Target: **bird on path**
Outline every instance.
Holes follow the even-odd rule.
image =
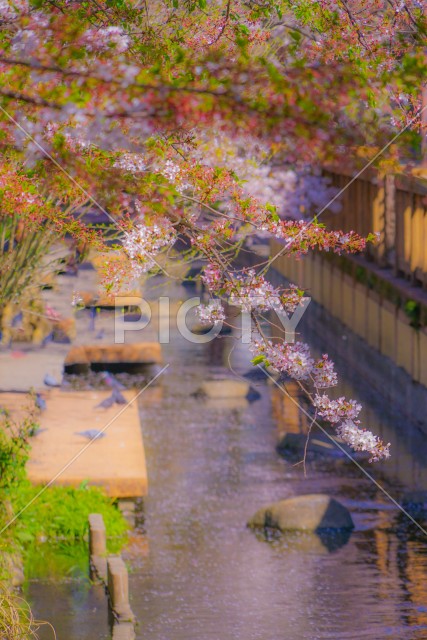
[[[99,439],[105,437],[106,434],[96,429],[91,429],[84,431],[80,432],[76,432],[76,435],[80,435],[92,441],[92,440]]]
[[[112,407],[115,403],[120,404],[126,404],[127,402],[125,398],[118,389],[114,388],[113,387],[111,395],[99,403],[95,408],[108,408]]]
[[[113,394],[112,394],[106,398],[98,404],[97,404],[95,408],[102,408],[106,409],[111,407],[113,406],[115,402]]]
[[[45,400],[41,395],[40,393],[36,393],[35,405],[42,411],[44,411],[47,407],[46,401]]]
[[[127,403],[127,401],[123,395],[121,393],[118,388],[113,388],[113,390],[112,394],[114,397],[114,401],[118,404],[122,404],[122,405]]]
[[[55,387],[59,387],[60,385],[57,381],[51,374],[47,373],[44,378],[44,384],[47,386]]]

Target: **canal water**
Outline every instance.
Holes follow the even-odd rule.
[[[358,639],[427,640],[427,539],[351,461],[331,458],[309,461],[304,477],[303,466],[278,455],[275,445],[285,432],[302,432],[306,426],[304,416],[278,388],[264,380],[253,384],[262,397],[250,404],[237,399],[221,404],[194,395],[203,380],[219,374],[240,375],[250,369],[248,349],[234,336],[222,337],[209,344],[190,344],[172,327],[170,344],[164,346],[164,362],[169,365],[156,388],[144,392],[140,398],[140,413],[149,477],[149,494],[144,503],[144,516],[125,553],[130,569],[131,606],[138,620],[137,639],[158,640],[335,640]],[[95,640],[109,637],[107,609],[101,590],[90,586],[80,559],[70,570],[66,582],[47,575],[30,582],[26,593],[38,618],[48,619],[55,627],[59,640]],[[259,507],[290,495],[325,492],[342,501],[351,511],[356,526],[349,538],[323,539],[314,534],[271,535],[248,530],[245,523]],[[393,461],[387,466],[366,465],[369,472],[398,501],[407,488],[427,488],[426,438],[409,425],[398,422],[378,400],[364,409],[371,428],[392,443]],[[172,295],[174,308],[189,293],[177,286],[172,292],[157,285],[151,296]],[[357,398],[364,391],[344,377],[343,392]],[[137,339],[155,339],[155,321]],[[47,629],[41,632],[41,639],[53,637]]]

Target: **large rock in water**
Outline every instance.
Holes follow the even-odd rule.
[[[336,500],[325,494],[310,494],[308,495],[298,496],[280,501],[258,510],[248,523],[248,527],[259,528],[269,527],[285,531],[291,530],[314,531],[320,531],[328,529],[336,529],[349,530],[355,528],[349,510]]]

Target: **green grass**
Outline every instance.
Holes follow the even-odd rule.
[[[6,499],[7,509],[3,509],[0,521],[1,529],[24,508],[22,512],[0,537],[0,580],[8,580],[10,573],[10,557],[21,558],[25,568],[26,579],[51,577],[58,578],[87,574],[89,556],[88,549],[88,514],[99,513],[103,516],[107,533],[107,549],[109,553],[119,553],[127,539],[128,524],[116,505],[100,488],[84,486],[78,488],[64,487],[49,487],[27,508],[25,508],[40,491],[40,487],[35,487],[27,480],[21,480],[13,489],[8,491]],[[4,492],[0,492],[0,500],[5,500]]]
[[[93,513],[99,513],[103,516],[110,545],[110,551],[114,551],[123,544],[128,526],[126,521],[112,499],[107,496],[102,489],[95,487],[89,487],[84,484],[79,488],[51,486],[39,496],[40,488],[32,485],[29,481],[24,480],[15,488],[10,496],[14,514],[24,510],[14,523],[14,535],[17,540],[24,545],[47,541],[51,543],[70,544],[77,543],[85,538],[88,530],[88,514]],[[27,508],[25,507],[34,499],[33,503]]]

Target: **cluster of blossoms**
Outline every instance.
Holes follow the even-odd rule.
[[[113,165],[114,168],[118,168],[124,171],[134,174],[146,171],[147,167],[145,160],[141,154],[126,152],[120,155],[115,161]]]
[[[353,400],[342,397],[334,400],[325,395],[320,396],[316,395],[314,399],[314,405],[317,409],[320,416],[332,424],[336,425],[336,431],[340,438],[349,446],[356,451],[366,452],[370,454],[370,462],[378,461],[382,459],[387,459],[390,455],[389,451],[390,443],[386,445],[376,436],[369,431],[358,426],[359,422],[357,418],[362,408],[360,404]]]
[[[302,293],[297,286],[293,285],[283,291],[276,288],[262,276],[256,274],[255,269],[247,269],[241,274],[232,274],[229,280],[224,280],[221,269],[210,263],[204,270],[202,279],[207,288],[216,294],[219,290],[230,295],[230,303],[246,312],[271,310],[280,312],[284,309],[292,314],[303,301]]]
[[[309,346],[303,342],[289,343],[276,343],[258,338],[254,338],[252,345],[252,350],[256,356],[263,356],[265,362],[278,371],[284,373],[297,380],[308,380],[313,369],[315,362],[310,354]]]
[[[386,445],[376,436],[366,429],[362,429],[359,427],[351,420],[346,420],[336,428],[337,433],[343,441],[356,451],[366,452],[370,454],[369,462],[376,462],[390,457],[390,450],[389,452],[390,442]]]
[[[257,359],[261,357],[264,363],[296,380],[313,385],[314,389],[336,386],[337,378],[332,363],[325,354],[320,360],[316,361],[311,357],[308,345],[300,342],[294,344],[286,343],[274,343],[259,337],[252,342],[252,349]],[[325,395],[315,394],[313,403],[319,415],[335,426],[337,432],[343,441],[357,451],[363,451],[370,454],[370,462],[382,460],[389,457],[389,444],[385,445],[379,438],[368,431],[359,427],[357,418],[362,408],[360,404],[353,400],[348,400],[343,397],[333,400]]]
[[[0,20],[6,22],[14,19],[20,14],[25,14],[29,10],[28,3],[24,0],[14,0],[13,2],[9,0],[0,0]]]
[[[118,53],[123,53],[129,48],[131,40],[129,36],[125,33],[121,27],[117,26],[102,27],[104,28],[95,29],[93,28],[86,31],[84,38],[86,48],[90,51],[101,51],[112,48]]]
[[[272,286],[264,277],[257,275],[254,269],[250,269],[242,276],[236,276],[234,280],[234,288],[238,290],[230,295],[230,304],[241,307],[243,311],[261,310],[277,310],[281,309],[280,295],[277,289]]]
[[[289,344],[286,355],[287,359],[285,371],[292,378],[298,380],[306,380],[314,365],[314,361],[311,357],[309,346],[304,343],[298,342],[294,344]]]
[[[220,288],[223,279],[223,275],[219,267],[211,263],[209,263],[204,269],[202,277],[202,283],[207,287],[209,291],[213,292]]]
[[[81,153],[90,149],[91,144],[87,135],[86,123],[83,118],[82,120],[83,121],[69,130],[64,129],[58,122],[48,122],[46,125],[44,135],[46,140],[55,145],[55,140],[58,140],[60,135],[61,140],[63,140],[68,150],[73,153]]]
[[[355,420],[361,411],[361,405],[353,400],[346,400],[343,396],[335,400],[331,400],[328,396],[324,395],[320,396],[316,395],[314,399],[314,405],[318,410],[320,416],[326,420],[334,424],[346,420]]]
[[[190,182],[184,178],[184,173],[181,166],[172,160],[168,159],[164,163],[161,168],[160,173],[168,180],[172,183],[177,191],[181,193],[191,188]]]
[[[298,306],[304,302],[303,291],[300,290],[297,285],[290,284],[288,289],[283,290],[281,293],[280,298],[282,306],[288,313],[294,313]]]
[[[36,178],[31,179],[19,174],[15,171],[13,166],[7,162],[1,162],[0,169],[0,193],[1,215],[19,216],[20,218],[18,225],[18,235],[23,235],[35,226],[41,224],[45,218],[53,213],[53,208],[48,201],[39,194],[37,189],[38,183]]]
[[[220,19],[211,23],[208,29],[206,29],[202,32],[197,30],[190,35],[187,39],[187,45],[193,49],[198,50],[206,48],[217,42],[225,30],[226,24],[226,20],[223,18]]]
[[[327,205],[336,195],[338,190],[330,184],[330,179],[316,174],[311,174],[304,170],[276,168],[265,164],[253,169],[247,182],[244,186],[245,191],[262,202],[274,205],[279,215],[295,219],[306,219]],[[340,204],[336,199],[328,208],[335,213],[340,210]]]
[[[202,304],[198,306],[196,312],[199,319],[202,324],[208,326],[212,324],[217,325],[221,323],[226,320],[226,317],[224,309],[220,301],[215,299],[207,305]]]
[[[286,209],[282,212],[296,219],[310,217],[315,213],[327,206],[329,211],[337,214],[341,209],[341,205],[338,199],[334,199],[338,192],[338,189],[330,184],[330,179],[317,172],[310,172],[305,168],[300,171],[292,171],[294,178],[294,182],[285,195],[286,197]]]
[[[40,47],[40,34],[38,34],[36,30],[30,29],[19,29],[16,33],[13,39],[11,48],[15,55],[19,54],[24,55],[30,55],[35,49]]]
[[[367,239],[363,238],[353,231],[346,233],[339,231],[326,231],[323,226],[313,222],[293,221],[287,221],[277,220],[265,213],[260,229],[273,235],[278,239],[283,240],[288,251],[300,255],[307,254],[310,249],[317,249],[327,252],[331,251],[339,255],[343,253],[354,253],[362,251],[366,248],[367,241],[376,241],[376,237],[372,234],[367,237]]]
[[[333,362],[329,359],[327,354],[324,354],[321,359],[316,362],[313,369],[312,376],[314,383],[315,388],[328,388],[336,385],[338,382],[337,374],[334,370],[334,366]]]
[[[131,263],[134,277],[139,277],[154,267],[156,263],[155,256],[164,248],[172,245],[176,238],[176,233],[170,223],[167,219],[158,219],[156,223],[150,225],[140,222],[135,225],[133,229],[124,233],[123,242],[123,248]]]

